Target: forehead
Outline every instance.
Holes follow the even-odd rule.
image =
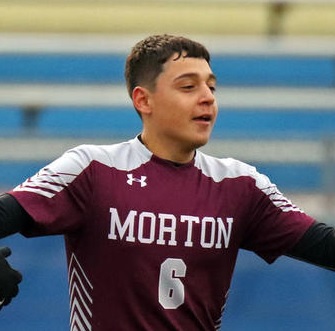
[[[203,77],[207,79],[210,78],[216,79],[215,78],[208,62],[203,58],[197,58],[180,56],[179,58],[177,54],[172,56],[165,62],[161,76],[172,79],[176,79],[179,77],[186,77],[187,75]]]

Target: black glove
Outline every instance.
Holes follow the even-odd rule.
[[[18,294],[19,290],[18,285],[22,280],[22,275],[17,271],[11,268],[11,267],[5,258],[11,255],[11,250],[7,247],[2,247],[0,250],[0,311],[3,305],[7,305],[11,302],[12,298]]]

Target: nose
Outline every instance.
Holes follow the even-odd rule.
[[[206,84],[204,84],[202,89],[201,90],[201,96],[200,101],[201,103],[205,103],[210,105],[214,103],[216,100],[213,89],[209,86]]]

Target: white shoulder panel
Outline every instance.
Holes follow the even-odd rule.
[[[241,161],[231,158],[226,158],[220,159],[209,156],[201,152],[197,152],[195,162],[195,166],[201,170],[205,176],[212,178],[215,182],[219,182],[226,178],[237,178],[243,176],[249,177],[255,180],[255,186],[267,196],[275,206],[286,212],[292,211],[303,212],[280,192],[275,184],[273,184],[267,176],[256,171],[256,168]]]
[[[60,157],[42,169],[36,174],[28,179],[23,183],[14,188],[14,191],[27,191],[39,194],[50,198],[68,186],[94,161],[99,162],[107,166],[122,170],[131,170],[136,168],[150,160],[152,154],[141,144],[137,138],[127,142],[111,145],[81,145],[66,152]]]
[[[215,182],[219,182],[226,178],[236,178],[242,176],[249,176],[253,177],[256,173],[256,168],[245,163],[232,158],[223,158],[221,159],[207,155],[199,151],[197,151],[195,162],[195,166],[200,169],[205,176],[212,178]]]
[[[134,139],[117,144],[109,145],[81,145],[68,151],[64,155],[68,154],[69,156],[75,154],[78,161],[83,169],[87,167],[92,161],[96,161],[110,167],[113,167],[120,170],[132,170],[149,161],[152,155],[152,154],[136,137]]]

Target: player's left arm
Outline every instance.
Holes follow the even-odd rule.
[[[335,271],[335,228],[331,226],[319,222],[315,222],[306,232],[296,245],[289,251],[287,255],[294,258],[316,265],[322,267]]]

